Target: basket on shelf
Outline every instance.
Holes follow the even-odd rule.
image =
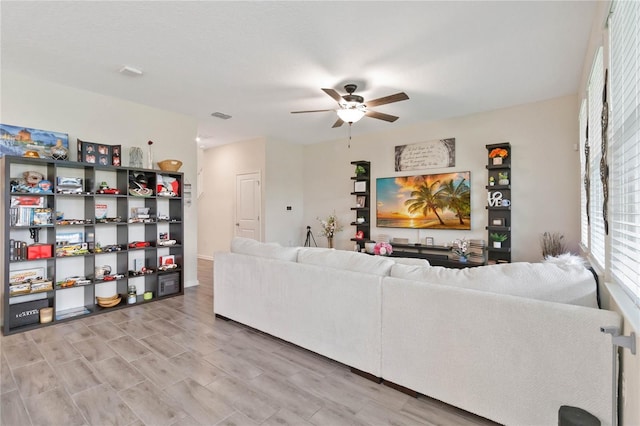
[[[96,297],[97,303],[100,307],[107,308],[113,307],[119,304],[121,300],[121,296],[119,294],[115,294],[115,295],[107,297]]]
[[[169,159],[165,160],[164,160],[157,163],[160,169],[164,171],[178,171],[182,165],[183,164],[180,160],[176,160]]]

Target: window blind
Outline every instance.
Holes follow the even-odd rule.
[[[610,75],[611,87],[610,148],[612,163],[610,167],[611,255],[611,277],[627,291],[636,305],[640,306],[640,70],[640,2],[630,1],[615,2],[609,26],[610,32]]]
[[[604,196],[600,176],[601,143],[602,139],[601,130],[602,93],[604,85],[603,54],[602,47],[597,51],[589,81],[587,103],[589,122],[588,128],[590,152],[589,160],[590,174],[590,199],[589,203],[590,223],[590,252],[593,259],[601,268],[605,268],[605,237],[603,213],[602,209]]]
[[[579,119],[579,137],[580,157],[581,170],[580,193],[581,219],[581,243],[585,248],[589,248],[589,229],[586,208],[586,190],[584,182],[585,165],[586,159],[585,150],[587,123],[587,110],[586,99],[583,99],[580,110]]]

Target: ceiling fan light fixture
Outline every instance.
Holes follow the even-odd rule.
[[[354,123],[358,121],[365,115],[365,111],[361,108],[353,107],[355,108],[346,108],[337,110],[337,114],[340,119],[345,122],[350,123]]]

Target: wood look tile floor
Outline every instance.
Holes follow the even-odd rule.
[[[213,314],[213,270],[211,261],[198,260],[199,286],[186,289],[185,295],[0,338],[0,424],[5,426],[50,425],[58,426],[89,425],[155,426],[160,425],[328,425],[494,425],[492,422],[426,397],[414,398],[351,373],[348,367],[233,322],[216,319]]]

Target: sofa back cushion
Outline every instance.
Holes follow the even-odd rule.
[[[264,243],[252,239],[240,237],[235,237],[231,243],[231,252],[235,253],[267,258],[296,262],[298,249],[297,247],[283,247],[277,243]]]
[[[458,269],[439,267],[423,267],[397,264],[393,266],[390,275],[394,277],[426,282],[433,284],[449,285],[501,294],[506,294],[540,300],[597,308],[596,282],[591,272],[583,266],[566,264],[516,262],[507,264],[491,265],[472,268]]]
[[[383,276],[388,276],[394,263],[392,260],[383,256],[375,256],[357,252],[319,248],[305,248],[299,248],[297,259],[298,263],[307,264],[346,270]]]
[[[421,266],[426,267],[431,265],[427,259],[419,258],[392,257],[391,260],[393,260],[395,264],[409,265],[414,266]]]

